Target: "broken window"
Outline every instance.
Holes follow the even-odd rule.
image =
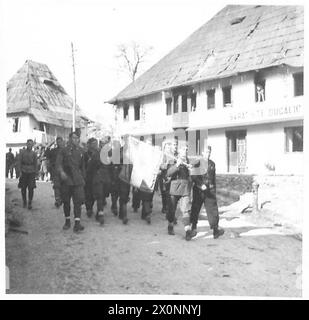
[[[196,92],[195,92],[191,94],[191,111],[196,111]]]
[[[206,91],[207,95],[207,109],[211,109],[215,108],[215,89],[211,89]]]
[[[66,93],[62,87],[60,86],[62,85],[57,84],[57,83],[50,79],[45,79],[44,78],[43,83],[51,88],[56,91],[59,91],[63,93]]]
[[[19,130],[19,118],[13,118],[13,129],[12,127],[13,132],[18,132]]]
[[[125,121],[129,120],[129,107],[126,103],[123,108],[123,118]]]
[[[265,85],[266,82],[265,79],[261,79],[257,78],[255,80],[255,101],[257,102],[261,102],[265,101],[266,98]]]
[[[231,20],[230,24],[233,25],[241,23],[246,17],[247,16],[241,16],[243,17],[238,17],[232,20]]]
[[[182,112],[187,112],[187,94],[183,94],[182,97]]]
[[[228,87],[224,87],[222,88],[223,96],[223,106],[226,107],[231,107],[232,103],[231,100],[231,92],[232,86],[226,86]]]
[[[172,98],[167,98],[165,99],[166,107],[166,115],[171,115],[172,113]]]
[[[285,128],[285,151],[288,152],[302,152],[303,150],[303,126],[298,126],[300,127],[291,127]]]
[[[294,96],[302,96],[303,94],[303,72],[299,73],[293,74],[294,82]]]
[[[140,104],[139,102],[135,102],[134,107],[134,120],[136,121],[140,120]]]
[[[173,112],[176,113],[178,113],[179,105],[178,99],[179,101],[178,97],[180,96],[176,95],[174,97],[174,108]]]

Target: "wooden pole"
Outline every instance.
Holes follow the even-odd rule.
[[[74,53],[74,49],[73,44],[71,41],[72,55],[72,59],[73,65],[72,63],[73,68],[73,72],[74,90],[74,98],[73,102],[72,119],[72,128],[74,132],[76,128],[76,126],[75,128],[76,120],[76,87],[75,72],[75,68]]]

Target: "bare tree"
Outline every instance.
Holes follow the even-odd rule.
[[[138,72],[140,72],[141,63],[142,65],[146,61],[145,59],[150,53],[154,48],[150,46],[141,45],[133,41],[128,44],[122,44],[118,45],[118,49],[116,57],[120,60],[120,70],[126,72],[132,81],[134,82]]]

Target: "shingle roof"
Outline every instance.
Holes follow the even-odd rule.
[[[66,92],[52,73],[47,65],[29,60],[28,59],[18,71],[10,80],[7,85],[7,114],[25,113],[33,115],[39,122],[45,122],[59,126],[70,127],[72,126],[72,116],[73,100]],[[77,124],[81,126],[83,122],[88,121],[87,117],[82,114],[81,110],[77,106],[76,111],[77,117]]]
[[[112,99],[108,103],[131,99],[174,87],[187,85],[212,79],[227,77],[240,73],[284,64],[296,66],[303,66],[304,29],[303,6],[262,6],[240,5],[228,5],[207,22],[167,55]]]

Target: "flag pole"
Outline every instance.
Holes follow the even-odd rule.
[[[72,55],[72,60],[73,64],[72,65],[73,69],[73,73],[74,89],[73,109],[72,112],[72,126],[73,132],[75,131],[76,127],[75,128],[76,120],[76,87],[75,70],[74,52],[74,49],[73,44],[71,41]]]

